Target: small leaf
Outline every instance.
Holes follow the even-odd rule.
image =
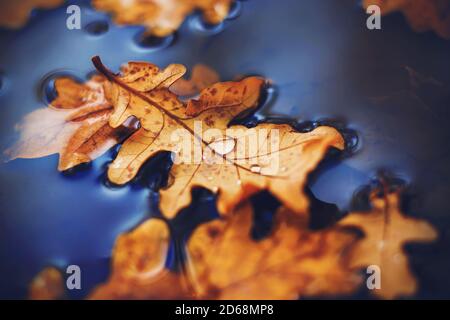
[[[371,195],[372,210],[368,213],[360,212],[351,213],[338,223],[342,226],[361,229],[365,237],[357,243],[353,249],[351,259],[351,265],[355,268],[364,268],[371,265],[377,265],[381,271],[381,289],[371,291],[376,295],[383,298],[390,299],[404,295],[413,295],[417,289],[417,284],[415,278],[410,269],[407,256],[404,251],[404,244],[414,242],[427,242],[435,240],[437,236],[435,229],[425,221],[405,216],[400,210],[399,204],[400,196],[398,192],[387,193],[379,199],[374,191]]]
[[[53,267],[48,267],[41,271],[33,280],[30,285],[28,297],[32,300],[51,300],[62,299],[65,294],[65,285],[63,277],[60,271]]]
[[[103,66],[98,58],[94,58],[94,64],[112,83],[114,111],[109,122],[114,128],[133,116],[141,122],[141,128],[126,140],[108,171],[108,177],[114,184],[125,184],[134,178],[145,161],[162,151],[173,151],[175,163],[172,168],[173,184],[161,192],[160,208],[165,216],[171,218],[191,202],[191,192],[193,188],[202,187],[218,194],[218,210],[225,215],[238,204],[260,190],[268,190],[292,210],[302,215],[306,215],[308,210],[308,201],[303,191],[308,175],[322,159],[330,147],[344,149],[344,140],[336,129],[329,127],[320,127],[309,133],[298,133],[289,125],[261,124],[251,129],[238,125],[230,126],[231,121],[244,113],[253,112],[258,105],[264,80],[258,77],[249,77],[237,82],[221,82],[204,89],[197,100],[190,100],[185,104],[167,88],[170,83],[145,92],[155,85],[143,87],[141,83],[154,82],[144,70],[150,66],[142,64],[135,68],[122,70],[122,74],[117,76]],[[176,76],[172,77],[173,82],[185,72],[175,72]],[[154,75],[158,77],[159,73],[155,71]]]
[[[18,158],[34,158],[47,156],[56,153],[60,154],[58,169],[62,171],[73,167],[79,164],[89,162],[98,157],[131,133],[134,129],[128,126],[121,126],[116,129],[109,126],[109,118],[113,108],[107,97],[105,87],[110,85],[103,77],[95,76],[85,84],[80,84],[69,78],[60,78],[55,81],[55,86],[57,93],[57,98],[46,108],[39,109],[27,115],[22,122],[16,128],[20,134],[19,142],[4,152],[9,161]]]

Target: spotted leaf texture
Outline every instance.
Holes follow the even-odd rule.
[[[203,19],[210,24],[217,24],[223,21],[227,17],[232,1],[233,0],[129,0],[125,1],[121,0],[93,0],[92,5],[98,10],[109,12],[113,14],[116,23],[122,25],[142,25],[146,27],[148,33],[161,37],[169,35],[178,29],[187,16],[197,10],[203,11]]]
[[[417,287],[415,278],[410,269],[407,255],[404,250],[404,244],[412,242],[427,242],[435,240],[437,236],[435,229],[428,223],[422,220],[406,216],[401,212],[399,204],[400,196],[399,192],[389,192],[378,198],[377,192],[373,192],[371,196],[372,210],[368,212],[355,212],[350,214],[338,223],[342,226],[357,228],[364,232],[364,238],[356,244],[351,253],[351,265],[355,268],[365,268],[372,265],[379,267],[381,274],[381,288],[371,291],[376,295],[383,298],[390,299],[400,296],[415,294]]]
[[[380,7],[383,14],[387,14],[398,11],[403,13],[414,30],[420,32],[432,30],[442,37],[450,40],[450,0],[364,0],[364,5],[366,8],[371,5],[376,5]]]
[[[19,132],[20,137],[17,143],[6,151],[5,154],[9,160],[20,158],[36,158],[58,153],[60,155],[58,169],[62,171],[69,169],[79,164],[88,162],[100,156],[114,145],[121,141],[134,130],[132,126],[123,125],[113,128],[109,126],[109,118],[113,108],[108,98],[109,82],[100,76],[95,76],[83,85],[70,78],[58,78],[55,82],[57,97],[48,107],[38,109],[27,115],[24,119],[16,128]]]
[[[46,9],[55,8],[61,5],[65,0],[31,0],[9,1],[5,1],[1,0],[0,3],[0,26],[11,28],[19,28],[25,25],[29,18],[32,10],[36,8],[42,9]]]
[[[107,283],[99,286],[90,297],[94,299],[267,299],[294,299],[304,296],[322,296],[348,293],[354,291],[360,283],[360,278],[349,269],[345,251],[355,241],[355,236],[345,232],[333,230],[309,231],[306,227],[306,220],[283,208],[279,210],[272,235],[261,241],[254,241],[250,234],[253,211],[251,205],[246,203],[225,219],[214,221],[199,227],[190,238],[187,247],[188,260],[183,272],[177,273],[167,271],[163,266],[168,245],[168,229],[161,220],[149,220],[130,233],[120,236],[114,249],[112,274]]]
[[[133,116],[139,119],[141,128],[126,140],[108,171],[108,178],[115,184],[125,184],[134,178],[145,161],[161,151],[171,151],[174,156],[174,164],[170,172],[171,177],[168,187],[160,192],[160,208],[166,217],[171,218],[191,202],[191,192],[193,188],[202,187],[218,194],[218,210],[225,215],[242,201],[260,190],[268,190],[278,198],[288,207],[299,214],[307,215],[308,201],[303,191],[308,175],[322,159],[330,147],[344,149],[344,140],[336,129],[329,127],[320,127],[308,133],[298,133],[289,125],[261,124],[252,129],[237,125],[230,126],[231,121],[256,109],[265,80],[257,77],[249,77],[237,82],[221,82],[204,89],[197,100],[181,101],[167,88],[184,74],[184,67],[177,65],[172,65],[161,71],[151,64],[131,63],[122,69],[122,75],[115,75],[104,67],[99,59],[95,57],[94,62],[98,70],[112,82],[114,111],[110,119],[110,125],[116,128]]]

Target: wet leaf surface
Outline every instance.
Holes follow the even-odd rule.
[[[48,107],[39,109],[27,115],[24,119],[16,128],[19,132],[20,137],[17,143],[5,152],[9,160],[20,158],[35,158],[42,157],[57,153],[60,155],[58,169],[62,171],[93,160],[100,156],[113,146],[124,139],[135,129],[131,126],[120,126],[116,128],[110,127],[108,123],[112,110],[112,106],[107,98],[105,88],[110,85],[103,77],[95,76],[85,84],[80,84],[69,78],[60,78],[55,81],[55,86],[57,93],[57,97]]]
[[[307,214],[308,202],[302,191],[308,175],[322,159],[330,147],[344,149],[344,141],[338,131],[329,127],[320,127],[308,133],[297,133],[290,125],[261,124],[252,129],[237,125],[229,126],[230,122],[244,112],[254,111],[258,104],[264,80],[257,77],[249,77],[237,82],[221,82],[204,89],[197,100],[191,99],[185,104],[167,88],[184,74],[185,69],[179,65],[171,65],[162,71],[150,64],[130,63],[122,71],[122,75],[117,76],[105,68],[97,58],[95,65],[113,84],[112,91],[114,111],[110,119],[110,126],[117,127],[133,116],[139,119],[142,127],[126,141],[108,170],[108,177],[114,184],[123,184],[132,180],[146,160],[163,151],[174,152],[174,165],[170,171],[174,182],[161,192],[160,206],[164,215],[171,218],[191,202],[191,192],[193,188],[202,187],[218,194],[218,207],[221,214],[226,214],[242,201],[258,191],[267,189],[298,214]]]

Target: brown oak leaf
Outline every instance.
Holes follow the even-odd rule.
[[[130,126],[120,126],[116,128],[109,127],[109,118],[113,109],[108,97],[109,83],[101,76],[95,76],[85,84],[80,84],[69,78],[58,78],[55,82],[57,97],[48,107],[39,109],[27,115],[24,119],[16,128],[20,134],[19,142],[4,152],[9,160],[20,158],[36,158],[58,153],[60,154],[58,169],[62,171],[73,167],[79,164],[88,162],[98,157],[131,133],[134,129]]]
[[[231,211],[238,203],[261,190],[269,190],[288,207],[299,214],[307,214],[308,202],[303,190],[308,175],[322,159],[329,147],[344,148],[344,141],[338,131],[330,127],[320,127],[308,133],[297,133],[290,125],[262,124],[250,129],[239,125],[230,126],[230,122],[244,113],[253,112],[257,106],[264,80],[257,77],[249,77],[237,82],[227,82],[217,83],[203,90],[198,100],[190,100],[185,104],[166,88],[174,82],[185,72],[180,66],[167,67],[172,71],[161,71],[173,76],[161,83],[153,79],[161,74],[150,64],[129,64],[119,76],[106,69],[98,58],[93,58],[97,69],[113,83],[112,91],[114,111],[110,119],[110,125],[115,128],[132,116],[137,117],[142,127],[126,140],[108,171],[108,177],[114,184],[124,184],[133,179],[144,162],[161,151],[173,151],[175,165],[171,169],[172,183],[161,192],[160,207],[165,217],[173,217],[191,202],[191,190],[196,187],[203,187],[218,194],[218,209],[223,215]]]
[[[26,24],[30,16],[31,11],[35,8],[48,9],[57,7],[62,4],[65,0],[21,0],[19,1],[0,1],[0,26],[11,28],[19,28]]]
[[[99,286],[90,297],[94,299],[278,299],[294,299],[305,296],[320,296],[344,294],[352,292],[357,288],[360,282],[360,277],[348,268],[345,252],[357,237],[343,231],[335,230],[309,231],[306,227],[306,220],[283,208],[277,213],[276,222],[272,234],[264,240],[258,241],[253,240],[250,234],[253,211],[250,204],[246,203],[225,219],[214,221],[201,226],[192,235],[187,246],[188,260],[183,273],[172,273],[161,267],[166,257],[168,231],[161,221],[149,220],[132,232],[121,236],[114,249],[112,274],[107,283]]]
[[[60,299],[64,298],[65,292],[65,286],[64,280],[60,271],[53,267],[48,267],[41,271],[32,281],[29,287],[29,291],[28,295],[29,299],[34,300],[53,300]]]
[[[161,37],[167,36],[178,29],[187,16],[196,10],[202,10],[205,21],[212,24],[217,24],[223,21],[228,14],[231,4],[233,0],[137,0],[129,0],[125,1],[117,0],[93,0],[92,3],[97,10],[106,11],[113,14],[115,22],[121,25],[142,25],[146,27],[148,33]]]
[[[307,219],[300,217],[286,208],[280,208],[276,214],[275,226],[270,236],[260,241],[253,240],[250,235],[253,222],[253,211],[250,204],[246,203],[227,219],[214,221],[199,227],[192,236],[188,244],[189,259],[188,263],[194,287],[198,295],[216,299],[294,299],[307,296],[332,296],[351,293],[359,286],[361,278],[349,269],[345,251],[351,246],[355,239],[354,235],[336,230],[311,231],[307,229]]]
[[[342,226],[362,229],[364,236],[353,248],[351,254],[351,264],[353,268],[364,268],[371,265],[379,266],[381,273],[381,288],[371,292],[382,298],[389,299],[404,295],[413,295],[417,289],[417,284],[415,278],[410,269],[407,256],[403,248],[406,243],[415,242],[427,242],[435,240],[437,236],[435,229],[425,221],[406,216],[402,213],[399,206],[400,196],[399,192],[386,193],[381,197],[377,197],[377,192],[372,192],[371,197],[372,208],[370,212],[355,212],[350,214],[338,223]]]
[[[421,32],[433,30],[439,35],[444,38],[450,39],[450,0],[364,0],[364,7],[366,8],[371,5],[376,5],[380,7],[383,14],[388,14],[393,12],[400,11],[405,15],[409,23],[415,31]]]

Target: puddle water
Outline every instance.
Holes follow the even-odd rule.
[[[14,125],[26,114],[45,104],[53,96],[52,83],[55,75],[65,74],[83,80],[94,70],[90,58],[98,54],[109,68],[117,70],[122,63],[132,60],[149,61],[163,67],[170,63],[183,63],[189,68],[200,63],[210,66],[226,81],[242,74],[258,74],[270,79],[273,84],[268,102],[257,117],[279,116],[299,122],[298,128],[307,131],[322,123],[336,124],[358,133],[346,139],[355,152],[340,161],[327,161],[311,178],[309,188],[317,199],[337,205],[340,210],[348,209],[355,194],[382,168],[410,184],[413,195],[407,209],[411,214],[429,219],[441,230],[441,241],[430,247],[408,246],[413,268],[423,284],[418,297],[450,297],[450,233],[450,206],[447,201],[450,190],[450,152],[448,123],[450,119],[450,42],[441,40],[431,33],[417,34],[410,31],[400,14],[384,18],[382,31],[370,31],[365,28],[366,16],[354,0],[296,1],[253,0],[237,3],[227,21],[218,26],[207,26],[195,15],[189,18],[175,35],[164,39],[142,38],[143,29],[139,27],[118,27],[112,23],[107,15],[95,12],[82,0],[82,30],[65,29],[65,8],[38,12],[26,27],[17,31],[0,30],[0,110],[1,114],[0,145],[2,150],[15,139]],[[107,276],[111,248],[118,234],[135,226],[148,216],[158,214],[155,206],[157,199],[149,190],[167,179],[155,163],[147,165],[153,176],[119,189],[104,183],[105,168],[115,155],[112,151],[91,164],[67,174],[57,173],[57,156],[30,160],[18,160],[0,165],[0,297],[24,297],[29,280],[43,267],[50,264],[62,267],[72,263],[80,265],[84,271],[83,290],[73,296],[80,297]],[[194,227],[186,215],[180,215],[170,227],[183,235]],[[216,214],[209,196],[204,196],[209,212],[198,219],[206,221]],[[266,221],[267,217],[262,214],[257,218]]]

